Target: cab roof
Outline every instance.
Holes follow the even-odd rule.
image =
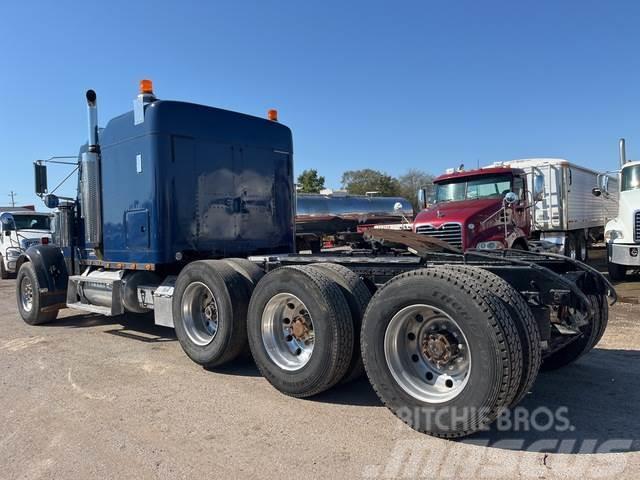
[[[446,173],[441,175],[434,179],[434,183],[437,183],[455,179],[461,179],[463,178],[496,175],[501,174],[510,174],[514,175],[521,174],[525,174],[524,170],[517,168],[513,168],[505,166],[493,166],[482,168],[469,170],[455,171],[451,173]]]

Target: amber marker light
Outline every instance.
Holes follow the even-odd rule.
[[[153,82],[148,79],[144,79],[140,81],[140,93],[143,94],[152,94],[153,92]]]

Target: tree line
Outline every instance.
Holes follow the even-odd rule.
[[[419,169],[410,169],[404,174],[396,178],[381,171],[370,169],[344,171],[341,180],[341,186],[347,193],[355,195],[364,195],[370,192],[374,192],[381,196],[400,196],[410,200],[415,209],[418,205],[417,190],[432,183],[435,176]],[[306,169],[297,177],[298,191],[302,193],[318,193],[325,188],[325,177],[319,175],[317,169]]]

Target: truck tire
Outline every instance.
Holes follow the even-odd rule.
[[[340,383],[348,383],[361,377],[364,373],[364,367],[362,361],[360,346],[360,334],[363,317],[369,302],[372,296],[368,288],[360,276],[348,268],[342,265],[327,263],[318,263],[311,266],[314,268],[319,269],[325,273],[328,277],[339,285],[344,296],[349,306],[353,323],[354,335],[354,342],[352,358],[347,373]]]
[[[495,295],[499,301],[503,302],[515,322],[522,345],[523,367],[522,377],[515,397],[509,407],[517,405],[527,394],[531,389],[537,377],[540,367],[542,358],[540,330],[530,307],[523,297],[507,282],[497,275],[484,269],[465,265],[451,265],[446,268],[466,274]]]
[[[6,270],[3,257],[0,254],[0,279],[1,279],[5,280],[10,278],[10,274],[9,274],[8,270]]]
[[[25,262],[21,266],[17,275],[16,286],[16,293],[18,310],[23,320],[30,325],[38,325],[48,323],[54,320],[57,316],[58,310],[43,311],[41,306],[40,289],[36,273],[31,262]]]
[[[609,261],[607,264],[608,273],[611,281],[620,282],[626,280],[626,275],[627,267],[624,265],[616,264]]]
[[[303,266],[285,266],[270,272],[258,283],[250,302],[247,320],[248,337],[253,357],[262,375],[277,389],[284,394],[296,397],[308,397],[329,389],[344,377],[350,365],[353,353],[353,325],[348,304],[338,284],[320,269]]]
[[[581,231],[576,234],[577,240],[578,260],[584,263],[588,262],[588,240]]]
[[[222,260],[223,261],[248,280],[251,286],[251,292],[253,289],[260,279],[265,275],[265,271],[255,263],[243,258],[231,258]]]
[[[173,312],[175,332],[181,346],[187,355],[196,363],[208,368],[222,365],[234,359],[247,349],[246,329],[246,314],[251,293],[246,278],[224,262],[219,260],[193,261],[181,271],[176,282],[173,299]]]
[[[561,368],[575,361],[592,349],[602,337],[606,328],[608,321],[608,305],[604,297],[595,295],[587,295],[594,308],[594,317],[588,326],[584,327],[582,335],[560,349],[544,357],[541,368],[544,371],[549,371]]]
[[[522,377],[522,352],[517,327],[503,303],[497,302],[494,295],[466,274],[440,267],[413,270],[396,276],[379,289],[370,302],[364,317],[362,333],[362,350],[365,369],[370,381],[381,400],[392,412],[415,430],[436,436],[450,438],[468,435],[493,422],[502,410],[510,405],[516,396]]]
[[[567,233],[565,240],[565,256],[575,260],[579,260],[578,245],[576,236],[571,233]]]
[[[599,342],[602,338],[608,325],[609,310],[609,306],[608,302],[607,297],[603,295],[594,296],[592,300],[599,310],[599,324],[597,329],[595,329],[595,335],[592,335],[592,344],[589,349],[590,350],[594,348]]]

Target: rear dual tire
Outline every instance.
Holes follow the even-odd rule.
[[[270,272],[257,285],[250,302],[247,319],[248,340],[254,360],[262,375],[280,392],[295,397],[308,397],[322,392],[332,387],[344,378],[351,366],[354,347],[354,326],[348,302],[339,285],[323,269],[309,266],[285,266]]]
[[[177,279],[173,299],[173,313],[175,332],[181,346],[187,355],[196,363],[208,368],[220,366],[234,359],[247,349],[246,317],[249,300],[253,287],[249,275],[238,271],[239,267],[222,260],[193,261],[183,269]]]
[[[584,327],[580,336],[560,349],[544,357],[541,369],[545,371],[555,370],[571,364],[593,349],[601,339],[605,331],[608,324],[608,305],[606,297],[601,295],[588,295],[594,314],[588,325]]]
[[[396,415],[416,430],[436,436],[453,438],[470,434],[493,422],[501,411],[516,399],[522,384],[523,354],[517,326],[504,304],[496,300],[495,296],[466,273],[438,267],[410,271],[394,277],[373,296],[365,314],[362,331],[362,350],[365,369],[371,383],[384,404]]]

